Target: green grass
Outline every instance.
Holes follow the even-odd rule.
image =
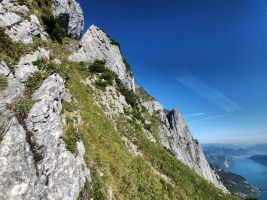
[[[0,90],[3,90],[7,88],[8,86],[8,81],[6,77],[1,75],[0,76]]]
[[[48,76],[48,74],[44,71],[40,71],[36,72],[29,77],[25,83],[25,88],[24,95],[28,98],[30,98],[33,93],[41,86],[43,82]]]
[[[80,199],[84,199],[89,196],[95,199],[106,199],[108,195],[108,188],[112,187],[114,197],[117,199],[203,199],[210,199],[214,200],[219,199],[238,199],[232,196],[224,194],[179,161],[168,151],[158,144],[151,143],[145,136],[139,124],[133,121],[126,120],[122,117],[120,120],[119,131],[115,130],[111,121],[106,117],[101,109],[94,104],[93,93],[91,89],[80,82],[80,78],[89,76],[90,72],[72,69],[69,68],[68,74],[71,76],[67,86],[71,93],[76,97],[78,109],[81,113],[84,123],[78,127],[81,138],[85,145],[86,149],[86,164],[92,171],[93,181],[87,184],[81,194]],[[138,157],[133,157],[129,152],[123,141],[121,140],[121,136],[126,134],[130,138],[135,138],[134,142],[144,154],[144,158]],[[155,169],[170,178],[170,181],[166,180],[155,173]],[[150,128],[154,130],[154,121]],[[104,175],[100,176],[101,171]]]
[[[14,102],[10,105],[11,107],[11,109],[19,121],[22,121],[27,118],[27,116],[29,112],[33,105],[33,101],[29,99],[26,99],[22,98],[20,99],[19,99]]]
[[[33,44],[24,44],[21,42],[13,42],[10,37],[6,34],[3,28],[0,28],[0,59],[4,60],[8,65],[13,65],[17,63],[20,57],[37,49],[37,46]]]
[[[162,184],[168,185],[165,181],[151,172],[150,167],[140,158],[133,158],[128,151],[121,139],[121,134],[115,131],[112,124],[104,115],[101,109],[94,105],[94,101],[92,95],[92,91],[81,83],[79,82],[80,75],[74,72],[71,76],[68,86],[72,94],[77,98],[79,109],[81,112],[83,119],[86,123],[80,127],[81,138],[85,144],[88,155],[86,161],[88,166],[94,171],[100,172],[101,171],[105,173],[104,177],[100,177],[96,172],[91,185],[94,188],[89,193],[93,191],[93,195],[94,199],[102,199],[101,197],[106,196],[106,193],[109,186],[112,186],[114,194],[118,199],[131,199],[138,198],[144,199],[149,194],[156,199],[164,199],[164,195]],[[173,196],[175,192],[175,188],[173,191]],[[173,187],[170,184],[169,187]]]

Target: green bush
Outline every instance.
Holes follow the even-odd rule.
[[[70,127],[68,127],[63,136],[63,139],[65,143],[66,149],[76,155],[78,154],[77,143],[80,139],[80,135],[78,129],[73,127],[72,128],[72,124]]]
[[[60,26],[59,18],[56,18],[52,15],[54,14],[45,14],[41,17],[45,26],[45,30],[49,35],[52,40],[57,41],[61,43],[62,43],[63,38],[66,37],[66,30]]]
[[[15,116],[19,119],[17,120],[21,121],[27,118],[28,113],[32,107],[33,106],[33,102],[31,100],[27,99],[20,99],[16,101],[11,105],[11,109],[15,114]]]
[[[112,85],[114,80],[115,80],[116,76],[117,76],[113,71],[107,70],[101,74],[100,78],[105,80],[106,81],[108,85]]]
[[[89,71],[93,73],[102,73],[106,71],[107,70],[105,66],[105,61],[99,60],[95,60],[94,63],[92,63],[89,67]]]
[[[100,89],[105,89],[108,85],[107,81],[103,80],[97,80],[95,83],[96,87],[98,87]]]
[[[67,111],[68,112],[73,112],[77,110],[77,106],[73,103],[72,103],[65,101],[63,103],[63,110]]]
[[[32,76],[31,75],[28,79],[25,84],[25,90],[24,92],[25,96],[29,97],[40,87],[43,82],[48,76],[47,72],[43,71],[37,71],[39,72],[35,72]]]
[[[2,90],[6,89],[8,85],[8,81],[7,78],[1,75],[0,76],[0,90]]]
[[[131,108],[137,108],[138,110],[138,105],[139,105],[137,96],[135,94],[132,90],[130,90],[124,86],[125,85],[120,84],[119,88],[118,88],[121,94],[124,96],[127,103],[133,107]]]
[[[151,131],[151,124],[144,124],[144,128],[149,131]]]
[[[54,16],[52,10],[53,10],[52,5],[52,0],[36,0],[30,3],[31,7],[35,10],[39,10],[39,11],[41,14],[38,13],[41,18],[45,28],[45,30],[49,35],[52,40],[62,43],[63,38],[66,37],[66,30],[60,26],[60,22],[59,18],[55,17]]]
[[[17,3],[20,5],[27,5],[27,0],[17,0]]]
[[[13,61],[18,61],[21,56],[26,54],[29,53],[37,48],[37,46],[35,45],[29,44],[25,44],[21,42],[13,42],[10,37],[6,34],[3,28],[0,28],[0,55],[4,60],[8,62],[8,64],[13,63]]]
[[[112,45],[115,45],[119,47],[120,49],[120,43],[115,40],[109,36],[110,42]]]
[[[145,119],[143,117],[141,112],[139,111],[141,110],[135,109],[132,111],[133,118],[139,120],[143,125],[145,123]]]
[[[123,61],[126,67],[126,71],[132,76],[132,74],[130,65],[127,60],[123,57]]]
[[[60,71],[60,65],[56,64],[51,62],[51,60],[44,58],[40,58],[34,62],[33,63],[40,71],[44,71],[49,75],[53,74],[54,73],[59,73]]]

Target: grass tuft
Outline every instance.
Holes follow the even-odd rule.
[[[8,81],[6,77],[1,75],[0,76],[0,90],[3,90],[7,88],[8,86]]]

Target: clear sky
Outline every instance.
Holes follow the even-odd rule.
[[[176,108],[183,114],[192,131],[193,135],[203,143],[217,142],[222,143],[267,143],[267,1],[262,0],[154,0],[78,0],[81,4],[85,14],[86,29],[92,24],[100,27],[121,43],[123,53],[129,62],[136,78],[136,82],[147,90],[155,97],[168,109]]]

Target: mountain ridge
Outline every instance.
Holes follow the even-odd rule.
[[[62,0],[27,2],[28,1],[2,0],[0,4],[0,38],[2,42],[0,58],[1,91],[0,98],[0,156],[1,162],[0,181],[0,198],[7,199],[83,199],[136,199],[197,199],[201,198],[216,199],[237,199],[228,193],[216,174],[209,166],[198,141],[193,138],[191,132],[178,111],[166,111],[160,103],[136,86],[129,65],[123,56],[117,43],[94,25],[83,36],[82,41],[77,41],[84,23],[79,4],[73,0],[68,3]],[[16,21],[10,20],[11,15]],[[42,9],[48,12],[42,13]],[[33,16],[27,19],[27,15]]]

